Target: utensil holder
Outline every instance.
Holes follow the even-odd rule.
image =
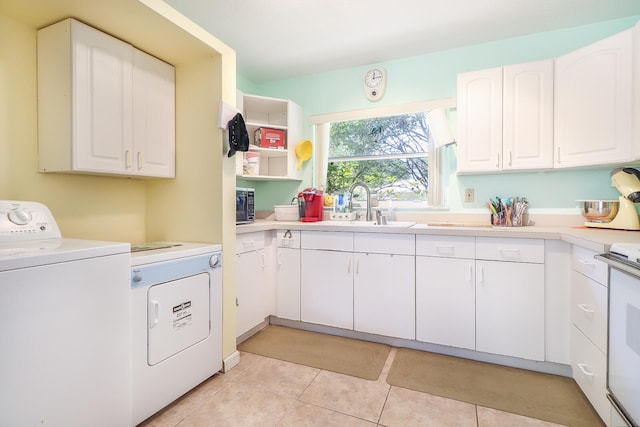
[[[493,226],[506,226],[506,220],[505,213],[501,211],[496,214],[498,215],[491,214],[490,221]]]
[[[527,225],[528,221],[528,214],[516,215],[512,215],[510,225],[506,219],[506,212],[499,212],[498,215],[491,214],[490,218],[490,222],[493,226],[506,227],[521,227]]]

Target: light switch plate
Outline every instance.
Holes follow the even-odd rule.
[[[472,203],[474,200],[474,189],[472,188],[466,188],[464,192],[464,202],[467,203]]]

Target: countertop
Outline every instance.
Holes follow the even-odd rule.
[[[256,220],[253,224],[236,225],[236,233],[241,234],[259,231],[280,230],[284,229],[312,231],[338,231],[384,233],[414,234],[489,237],[530,238],[561,240],[601,253],[608,252],[611,244],[616,243],[640,243],[640,231],[629,231],[589,228],[582,226],[537,226],[511,227],[461,226],[439,226],[407,222],[393,223],[389,225],[374,225],[367,223],[332,221],[323,221],[312,223],[293,221]]]

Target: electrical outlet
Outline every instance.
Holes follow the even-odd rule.
[[[464,192],[464,202],[466,203],[470,203],[474,202],[474,189],[472,188],[466,188]]]

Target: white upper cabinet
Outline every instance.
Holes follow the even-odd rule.
[[[504,170],[549,168],[553,167],[553,60],[547,60],[465,73],[458,76],[458,172],[488,172]]]
[[[133,150],[127,164],[128,168],[135,168],[133,173],[147,176],[170,177],[175,177],[175,71],[173,66],[157,59],[137,49],[133,50]]]
[[[633,86],[633,30],[630,29],[555,59],[555,152],[554,167],[558,168],[628,162],[631,158]]]
[[[632,143],[632,157],[634,161],[640,160],[640,119],[638,113],[640,110],[640,20],[635,26],[633,30],[634,36],[634,49],[633,53],[634,63],[634,72],[633,81],[637,83],[634,86],[634,103],[635,119],[633,124],[634,128],[633,131],[634,133]]]
[[[44,172],[60,172],[165,177],[175,177],[175,87],[173,67],[137,50],[130,45],[73,19],[67,19],[38,31],[38,81],[39,171]]]
[[[254,180],[302,180],[302,171],[298,169],[298,161],[295,151],[295,147],[303,138],[303,112],[300,106],[289,100],[246,94],[238,92],[237,100],[238,108],[242,110],[250,141],[249,152],[245,153],[241,152],[236,152],[236,175],[245,179]],[[286,148],[282,149],[270,148],[262,148],[255,144],[255,131],[261,128],[265,128],[285,131]],[[258,167],[251,167],[248,163],[248,155],[254,162],[257,157]]]
[[[530,63],[507,66],[503,68],[503,147],[502,166],[503,170],[552,168],[553,164],[553,60],[545,60]]]
[[[502,131],[502,67],[490,69],[459,74],[457,83],[458,147],[458,156],[457,168],[459,172],[501,171]]]

